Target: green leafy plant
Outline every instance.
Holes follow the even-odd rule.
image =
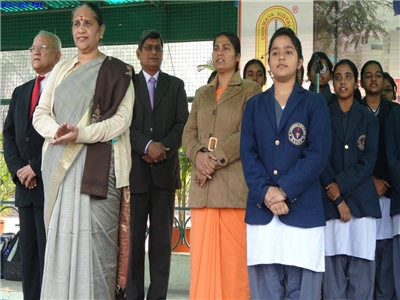
[[[212,58],[208,58],[210,59],[205,63],[207,64],[203,64],[197,65],[197,72],[200,72],[207,69],[208,70],[212,72],[216,69],[214,68]]]
[[[1,191],[0,198],[1,201],[9,201],[14,198],[15,190],[15,185],[12,179],[11,175],[8,170],[6,163],[4,159],[3,146],[3,137],[4,136],[0,135],[0,182],[1,180],[0,191]],[[1,214],[5,214],[10,213],[8,209],[1,210],[9,204],[3,205],[4,204],[0,205]]]
[[[180,171],[181,189],[176,190],[176,201],[177,207],[182,208],[188,208],[188,199],[189,189],[191,178],[191,171],[192,165],[187,159],[182,147],[179,149]],[[179,221],[185,222],[185,209],[181,209],[179,212]]]

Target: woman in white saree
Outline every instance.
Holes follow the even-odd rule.
[[[72,31],[78,54],[75,58],[61,62],[55,66],[43,92],[33,120],[34,127],[46,139],[44,144],[42,172],[45,194],[45,223],[47,234],[47,245],[41,299],[113,299],[115,292],[119,249],[118,240],[121,201],[123,194],[122,188],[129,185],[129,174],[131,166],[129,134],[134,102],[134,91],[132,79],[133,68],[115,58],[106,56],[97,49],[105,31],[101,10],[94,4],[89,3],[78,6],[73,12]]]

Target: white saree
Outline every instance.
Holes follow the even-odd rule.
[[[43,169],[42,173],[45,193],[45,220],[47,232],[47,242],[41,299],[113,299],[116,283],[118,248],[118,228],[121,199],[121,190],[116,188],[113,155],[111,159],[107,199],[98,199],[85,194],[81,194],[81,184],[86,156],[86,144],[69,144],[65,145],[48,146],[43,158]],[[78,124],[87,127],[90,123],[91,109],[98,71],[104,59],[99,58],[91,61],[76,70],[66,77],[55,90],[54,105],[53,109],[58,123]]]

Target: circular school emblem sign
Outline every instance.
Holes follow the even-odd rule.
[[[366,135],[361,135],[357,140],[357,145],[360,150],[364,151],[365,145]]]
[[[288,132],[288,138],[291,143],[297,146],[301,145],[304,143],[306,136],[306,129],[304,125],[300,123],[295,123],[291,125]]]

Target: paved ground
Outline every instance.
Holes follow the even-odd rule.
[[[13,281],[9,281],[2,279],[0,281],[0,300],[12,300],[23,299],[22,288],[21,282]],[[171,300],[175,300],[188,299],[188,296],[189,292],[187,291],[173,290],[169,290],[167,299]]]

